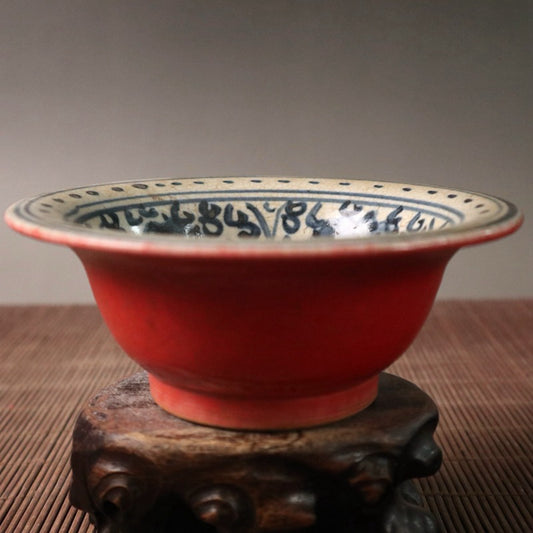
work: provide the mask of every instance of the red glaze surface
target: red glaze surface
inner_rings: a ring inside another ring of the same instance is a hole
[[[152,394],[160,405],[176,415],[201,423],[240,429],[284,429],[325,423],[351,414],[367,406],[376,396],[376,376],[406,350],[426,320],[448,261],[459,247],[500,238],[518,229],[523,217],[513,203],[483,194],[437,187],[364,180],[262,177],[152,179],[82,187],[46,194],[11,205],[5,219],[15,230],[32,237],[72,247],[84,263],[99,307],[112,333],[127,353],[149,372]]]
[[[102,252],[81,249],[76,251],[85,266],[97,303],[111,331],[125,351],[150,373],[154,397],[163,407],[180,416],[210,425],[271,429],[314,425],[343,417],[368,405],[376,395],[375,385],[366,384],[402,354],[415,337],[425,320],[433,302],[445,267],[454,250],[387,253],[366,256],[249,258],[221,257],[217,258],[171,257]]]

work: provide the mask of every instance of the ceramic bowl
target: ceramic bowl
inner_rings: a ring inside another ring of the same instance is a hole
[[[262,177],[166,179],[116,183],[65,190],[18,202],[7,211],[6,220],[14,229],[29,236],[71,247],[82,261],[102,315],[121,347],[148,372],[154,401],[169,412],[198,423],[240,429],[283,429],[316,425],[346,417],[370,405],[377,393],[378,374],[400,356],[414,339],[430,311],[447,262],[460,247],[499,238],[518,229],[522,217],[510,202],[483,194],[437,187],[363,180]]]

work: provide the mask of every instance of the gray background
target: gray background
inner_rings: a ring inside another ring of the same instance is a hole
[[[533,295],[531,233],[533,210],[532,165],[532,2],[522,1],[326,1],[306,0],[60,1],[21,1],[0,2],[0,197],[2,209],[19,198],[68,187],[121,179],[171,176],[238,175],[292,175],[375,178],[460,187],[500,195],[518,204],[530,219],[518,234],[498,242],[460,251],[449,266],[439,297],[512,297]],[[81,265],[69,250],[24,238],[0,225],[0,303],[85,302],[92,299]]]

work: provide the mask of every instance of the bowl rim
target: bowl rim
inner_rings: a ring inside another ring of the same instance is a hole
[[[76,250],[88,250],[142,255],[251,258],[290,257],[321,255],[369,255],[427,250],[456,250],[461,247],[491,241],[513,233],[521,226],[524,217],[516,205],[500,197],[460,188],[376,179],[297,176],[213,176],[209,177],[153,178],[105,182],[59,190],[19,200],[8,207],[4,215],[5,222],[17,232],[36,239],[56,244],[68,246]],[[233,240],[216,238],[191,239],[184,236],[152,234],[138,234],[106,231],[59,222],[55,219],[48,222],[45,214],[38,218],[27,209],[33,203],[50,196],[105,186],[129,185],[141,182],[156,182],[170,179],[183,181],[190,180],[226,179],[247,180],[258,178],[265,180],[285,178],[289,180],[334,180],[420,187],[475,196],[499,202],[505,207],[504,213],[497,217],[476,223],[476,218],[472,221],[430,231],[393,233],[335,239],[321,238],[287,241],[244,239]]]

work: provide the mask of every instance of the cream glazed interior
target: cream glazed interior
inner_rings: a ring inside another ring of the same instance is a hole
[[[60,191],[19,202],[8,211],[7,219],[15,229],[31,234],[31,227],[39,227],[39,238],[63,243],[62,234],[74,234],[83,240],[83,236],[90,234],[102,239],[125,240],[154,239],[174,237],[206,241],[215,238],[228,242],[243,241],[312,241],[317,239],[361,241],[376,238],[400,238],[407,241],[435,235],[452,237],[464,232],[477,233],[489,238],[492,231],[499,235],[505,231],[505,226],[513,226],[519,215],[513,205],[501,199],[483,194],[446,188],[371,180],[277,177],[219,177],[215,178],[171,178],[103,184]]]

